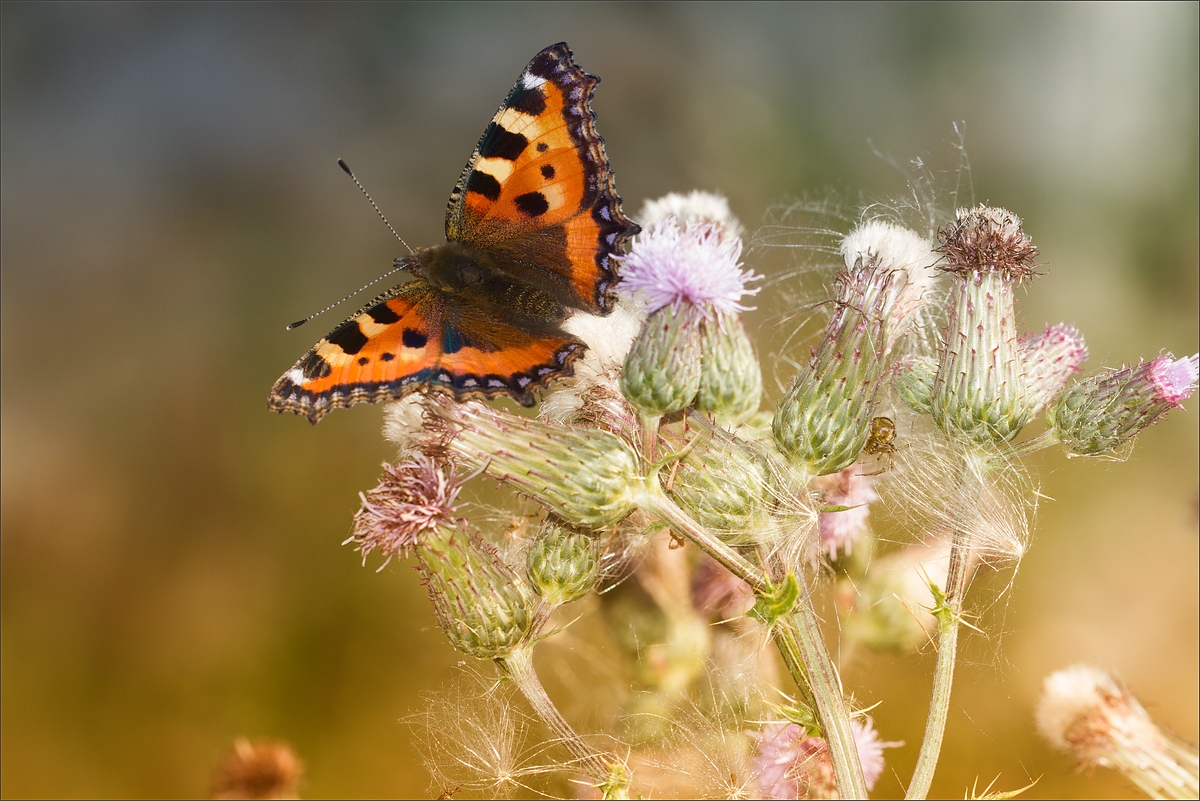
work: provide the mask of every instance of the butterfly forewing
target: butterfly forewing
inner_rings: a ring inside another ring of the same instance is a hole
[[[611,258],[638,229],[620,210],[602,140],[596,133],[589,100],[598,79],[577,68],[565,43],[545,49],[532,60],[486,130],[452,194],[446,222],[447,238],[483,248],[495,254],[516,255],[516,278],[529,268],[552,276],[551,282],[565,288],[566,296],[558,298],[567,305],[603,315],[612,309],[611,292],[618,274]]]

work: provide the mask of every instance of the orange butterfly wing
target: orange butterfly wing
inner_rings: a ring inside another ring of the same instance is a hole
[[[538,330],[530,324],[517,325],[499,321],[472,306],[449,302],[447,296],[421,280],[399,286],[380,296],[327,335],[276,382],[267,404],[273,411],[290,411],[305,416],[314,424],[331,409],[401,397],[419,386],[428,386],[460,398],[510,396],[527,406],[535,403],[534,391],[556,376],[570,372],[571,362],[582,353],[585,345],[570,335],[554,329]]]
[[[496,257],[512,276],[550,292],[563,305],[602,315],[611,311],[618,268],[611,258],[620,253],[623,243],[640,229],[622,213],[602,140],[597,133],[589,99],[599,79],[578,69],[565,42],[547,48],[533,58],[488,126],[451,196],[446,219],[446,239],[473,245]]]
[[[564,42],[535,55],[488,126],[450,198],[446,223],[447,240],[474,248],[520,294],[520,286],[539,291],[563,306],[603,315],[613,308],[617,268],[613,258],[639,229],[622,212],[601,138],[596,133],[589,100],[598,79],[579,70]],[[508,395],[526,406],[535,403],[535,391],[558,377],[567,376],[586,345],[547,320],[537,320],[462,292],[444,292],[423,279],[391,288],[333,330],[276,382],[269,397],[268,408],[301,414],[314,423],[333,408],[398,398],[424,385],[460,398]],[[414,254],[414,259],[439,250],[434,248]]]

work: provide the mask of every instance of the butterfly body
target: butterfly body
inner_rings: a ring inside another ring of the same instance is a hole
[[[598,79],[579,70],[564,43],[535,55],[486,129],[452,193],[447,211],[445,244],[418,250],[395,261],[414,278],[381,294],[332,331],[278,380],[270,393],[268,408],[302,414],[315,423],[332,408],[396,398],[423,387],[459,398],[508,396],[527,406],[536,402],[536,391],[557,377],[568,376],[587,346],[558,326],[572,312],[608,315],[616,301],[613,290],[618,278],[615,257],[638,227],[623,215],[600,137],[595,132],[589,97]]]

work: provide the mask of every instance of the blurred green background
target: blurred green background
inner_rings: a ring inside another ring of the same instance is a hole
[[[440,242],[446,197],[488,118],[534,52],[565,39],[583,68],[603,78],[593,103],[628,211],[670,190],[720,189],[752,231],[775,204],[832,191],[873,200],[905,195],[906,176],[873,151],[952,173],[959,167],[951,123],[965,121],[973,194],[1021,214],[1049,270],[1024,296],[1023,327],[1070,320],[1087,334],[1093,369],[1167,350],[1195,353],[1198,339],[1198,14],[1196,4],[1081,5],[133,4],[3,4],[2,13],[2,751],[3,796],[203,796],[216,762],[236,734],[287,738],[308,765],[307,796],[434,795],[405,718],[450,677],[459,658],[442,640],[414,571],[397,562],[376,574],[343,545],[352,514],[388,456],[377,406],[334,413],[318,427],[264,409],[270,384],[339,319],[337,313],[290,335],[282,327],[381,274],[400,249],[334,162],[344,156],[410,244]],[[1038,458],[1043,494],[1033,548],[967,650],[935,794],[960,796],[975,778],[1011,789],[1042,776],[1036,795],[1122,796],[1129,788],[1108,773],[1076,775],[1033,734],[1031,709],[1045,673],[1081,659],[1118,671],[1157,718],[1191,741],[1197,739],[1197,419],[1194,402],[1144,434],[1128,462],[1067,461],[1056,452]],[[870,703],[883,738],[909,744],[892,752],[877,795],[898,794],[916,759],[932,657],[881,658],[847,673],[846,683]],[[773,286],[747,320],[772,342],[788,295]],[[791,254],[774,250],[748,262],[762,272],[788,270]]]

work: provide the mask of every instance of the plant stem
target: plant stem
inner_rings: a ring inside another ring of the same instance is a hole
[[[758,594],[767,589],[767,583],[761,571],[732,548],[698,524],[683,510],[656,487],[657,479],[651,477],[650,484],[636,499],[637,506],[667,525],[676,533],[690,541],[745,582]]]
[[[939,757],[948,714],[955,666],[958,630],[962,615],[963,601],[969,579],[972,530],[982,489],[979,478],[972,468],[982,469],[984,462],[969,455],[961,473],[959,486],[962,502],[957,515],[959,521],[954,528],[946,583],[941,606],[933,611],[939,622],[938,655],[932,687],[930,707],[923,739],[914,773],[905,799],[925,799],[929,792]]]
[[[532,648],[519,648],[507,657],[495,660],[500,669],[511,678],[528,701],[539,718],[565,747],[604,793],[605,798],[627,798],[628,777],[623,764],[619,759],[596,750],[586,743],[565,720],[545,691],[537,676],[532,664]]]
[[[866,798],[866,787],[836,671],[826,650],[807,588],[802,593],[794,615],[794,622],[786,617],[777,622],[774,634],[777,645],[788,669],[810,707],[815,707],[823,734],[829,747],[840,798]],[[757,567],[697,523],[664,494],[650,489],[638,499],[638,506],[668,525],[677,533],[695,544],[748,584],[759,596],[770,588],[762,568]]]
[[[1023,442],[1012,446],[1003,451],[1004,455],[1009,458],[1020,457],[1052,446],[1059,443],[1059,437],[1053,429],[1048,429],[1042,433]]]
[[[839,797],[845,799],[867,799],[867,789],[841,686],[840,679],[827,651],[807,586],[803,585],[803,591],[793,614],[777,623],[774,633],[776,644],[784,660],[810,704],[815,706],[824,739],[829,750]]]

